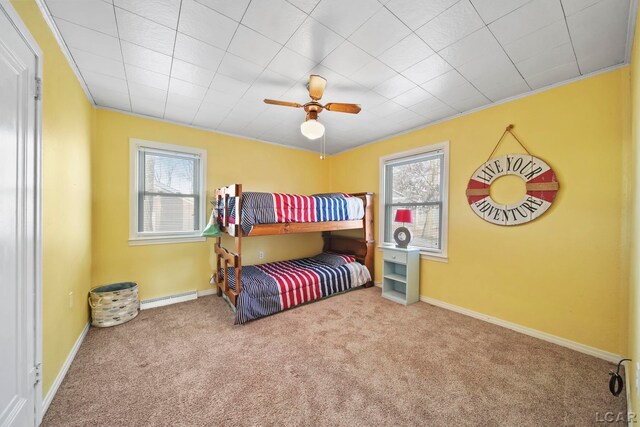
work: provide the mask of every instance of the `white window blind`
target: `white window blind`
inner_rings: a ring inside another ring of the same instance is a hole
[[[423,251],[438,254],[443,254],[445,248],[447,180],[448,145],[442,148],[428,147],[421,151],[409,153],[405,155],[400,154],[382,161],[383,187],[381,191],[384,195],[383,216],[384,214],[383,230],[384,242],[393,243],[393,231],[400,226],[405,225],[411,232],[412,236],[411,245],[421,247]],[[398,209],[411,209],[413,222],[409,224],[395,223],[394,218]]]
[[[135,157],[135,193],[135,212],[132,212],[132,220],[135,224],[132,239],[137,239],[178,236],[197,236],[203,225],[203,206],[206,202],[203,170],[205,161],[199,150],[169,146],[174,149],[158,148],[164,144],[154,143],[145,144],[137,142],[134,153],[132,148],[132,153]]]

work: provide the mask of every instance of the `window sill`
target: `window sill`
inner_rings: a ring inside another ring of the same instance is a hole
[[[422,260],[426,260],[439,262],[444,263],[448,263],[448,257],[445,255],[435,254],[431,252],[420,251],[420,257]]]
[[[139,246],[146,245],[165,244],[183,243],[200,242],[204,242],[207,238],[200,236],[182,236],[172,237],[164,236],[162,237],[150,237],[130,238],[128,241],[129,246]]]
[[[439,262],[444,263],[448,263],[448,255],[436,253],[424,250],[420,250],[420,258],[423,260],[427,260]],[[380,250],[388,248],[395,248],[395,245],[386,243],[384,244],[380,244],[378,247]]]

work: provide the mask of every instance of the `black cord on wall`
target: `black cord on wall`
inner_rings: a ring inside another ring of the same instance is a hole
[[[616,372],[610,371],[610,375],[611,377],[609,383],[609,388],[611,393],[615,396],[619,396],[624,388],[624,381],[622,377],[619,372],[621,366],[624,361],[631,361],[631,359],[623,359],[618,363]]]

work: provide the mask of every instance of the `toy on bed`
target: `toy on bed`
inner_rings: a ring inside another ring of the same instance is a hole
[[[372,286],[374,260],[373,219],[373,193],[335,193],[307,196],[277,193],[243,192],[240,183],[216,189],[213,203],[220,232],[234,237],[235,250],[231,252],[223,247],[221,237],[215,233],[216,271],[211,282],[217,286],[219,297],[224,295],[236,311],[236,323],[241,323],[281,311],[308,302],[361,286],[368,287]],[[243,267],[241,260],[241,243],[243,237],[300,233],[321,231],[324,242],[323,253],[315,257]],[[335,235],[331,231],[362,228],[363,238],[357,238]]]

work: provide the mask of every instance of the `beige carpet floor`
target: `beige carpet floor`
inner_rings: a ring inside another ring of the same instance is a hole
[[[609,363],[487,323],[419,302],[407,307],[382,299],[378,287],[340,295],[240,326],[233,326],[233,316],[223,300],[214,296],[141,312],[137,318],[121,326],[103,329],[91,329],[45,417],[43,426],[243,426],[247,425],[328,426],[416,425],[525,426],[593,425],[606,411],[626,412],[624,394],[617,398],[608,393]]]

